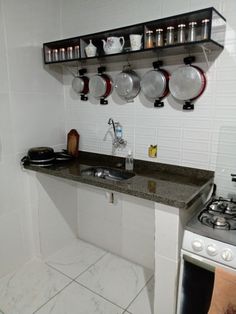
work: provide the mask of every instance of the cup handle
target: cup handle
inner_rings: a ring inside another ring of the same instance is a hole
[[[125,41],[123,36],[118,39],[121,41],[122,41],[121,46],[122,50],[123,49]]]

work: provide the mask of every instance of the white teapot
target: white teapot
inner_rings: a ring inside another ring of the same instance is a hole
[[[102,40],[103,44],[103,47],[105,54],[113,54],[122,52],[124,45],[125,42],[124,37],[108,37],[106,42],[104,39]]]

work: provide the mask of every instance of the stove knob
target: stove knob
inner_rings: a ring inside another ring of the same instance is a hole
[[[206,250],[208,254],[208,255],[213,256],[217,255],[218,254],[218,250],[215,244],[212,244],[208,245]]]
[[[224,261],[228,261],[228,262],[233,260],[234,256],[233,257],[233,253],[230,249],[226,249],[222,251],[221,256],[222,257]]]
[[[192,241],[192,247],[194,251],[199,252],[203,250],[204,246],[204,245],[202,241],[198,239],[196,239]]]

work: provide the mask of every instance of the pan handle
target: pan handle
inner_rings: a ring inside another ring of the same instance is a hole
[[[152,63],[154,69],[159,69],[162,65],[163,67],[163,61],[159,60],[154,62],[153,61],[153,65]]]
[[[164,102],[159,99],[157,100],[155,100],[154,105],[154,107],[159,108],[164,107]]]
[[[193,105],[190,101],[186,101],[184,105],[183,106],[183,110],[194,110],[194,103]]]
[[[196,59],[195,56],[188,56],[190,57],[185,57],[183,60],[185,64],[186,65],[190,65],[194,62],[195,62]]]
[[[29,164],[30,161],[28,156],[24,156],[21,160],[21,165],[24,165]]]
[[[108,100],[104,99],[106,98],[101,98],[100,100],[100,104],[103,105],[107,105],[108,104]]]

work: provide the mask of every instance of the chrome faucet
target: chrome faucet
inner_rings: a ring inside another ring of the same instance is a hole
[[[113,122],[115,121],[111,118],[109,118],[108,123],[110,125],[112,125],[114,133],[114,138],[112,144],[115,149],[117,148],[121,148],[126,146],[127,142],[128,141],[125,141],[122,137],[118,137],[117,134],[117,127],[119,124],[119,122]]]

